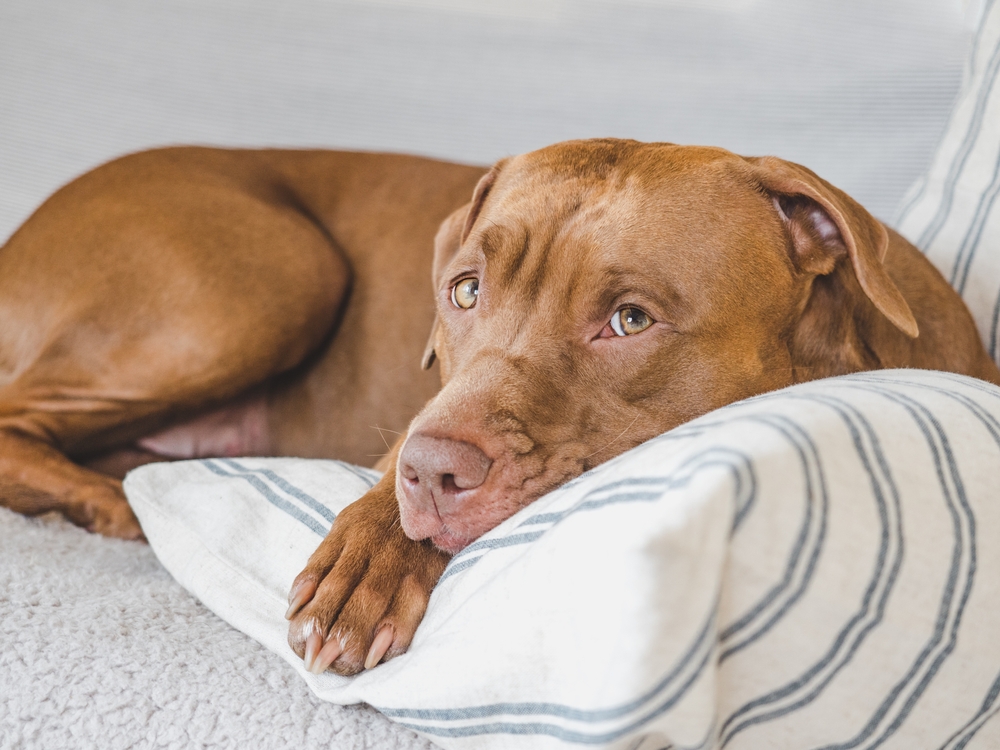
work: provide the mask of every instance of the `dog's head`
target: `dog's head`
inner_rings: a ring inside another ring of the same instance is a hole
[[[563,143],[498,163],[478,184],[471,202],[446,220],[437,235],[434,270],[437,316],[424,364],[439,359],[444,387],[413,421],[398,460],[397,489],[404,531],[413,539],[431,538],[442,549],[455,552],[539,496],[596,465],[668,429],[725,404],[800,380],[876,366],[858,328],[873,315],[880,316],[910,337],[918,332],[909,308],[881,265],[887,241],[885,229],[855,202],[802,167],[771,158],[745,159],[719,149],[601,140]]]

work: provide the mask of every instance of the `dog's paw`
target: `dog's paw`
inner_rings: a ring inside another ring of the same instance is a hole
[[[62,508],[64,515],[73,523],[84,528],[88,531],[109,537],[130,540],[145,541],[142,529],[125,496],[118,481],[109,479],[107,481],[81,489],[75,502],[68,504]]]
[[[141,527],[130,506],[126,502],[122,505],[106,505],[96,508],[93,513],[92,519],[86,526],[87,530],[104,536],[136,541],[146,541]]]
[[[427,541],[416,542],[406,537],[400,525],[394,490],[380,485],[338,515],[330,532],[293,583],[289,597],[289,645],[305,662],[307,669],[318,674],[330,669],[339,674],[351,675],[405,652],[424,614],[431,592],[450,558]]]

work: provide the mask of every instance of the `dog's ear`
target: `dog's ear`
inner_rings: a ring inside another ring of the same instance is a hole
[[[467,208],[467,214],[458,243],[463,243],[468,237],[476,220],[479,216],[488,195],[495,183],[498,175],[507,159],[503,159],[496,163],[479,181],[474,190],[472,199]]]
[[[467,239],[488,195],[505,160],[501,160],[494,165],[479,181],[474,190],[472,200],[448,216],[442,223],[434,239],[433,283],[436,290],[439,283],[442,272],[458,251],[462,243]],[[423,356],[421,366],[425,370],[430,368],[435,360],[439,324],[436,317]]]
[[[461,242],[461,237],[469,210],[472,204],[469,203],[450,214],[441,224],[434,240],[434,259],[432,273],[432,280],[435,291],[438,285],[440,274],[443,269],[459,249]],[[436,358],[437,337],[439,328],[439,321],[436,315],[421,362],[422,369],[427,370],[432,366]]]
[[[793,247],[792,259],[799,271],[820,275],[831,274],[840,259],[848,257],[860,287],[878,310],[902,332],[913,339],[919,335],[918,326],[909,306],[885,270],[883,262],[888,245],[888,235],[885,227],[854,200],[804,167],[773,157],[747,159],[753,166],[755,180],[770,197],[790,236]]]

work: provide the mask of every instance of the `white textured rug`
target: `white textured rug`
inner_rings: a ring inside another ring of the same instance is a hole
[[[307,748],[428,750],[434,746],[367,707],[340,707],[321,701],[281,658],[219,620],[174,581],[145,544],[105,539],[88,534],[57,518],[27,519],[0,508],[0,748],[61,748],[113,750],[117,748]]]

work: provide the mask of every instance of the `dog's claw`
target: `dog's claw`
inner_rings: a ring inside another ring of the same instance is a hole
[[[393,641],[395,634],[393,627],[387,624],[380,629],[371,646],[363,667],[367,670],[372,668],[378,664],[387,652]]]
[[[290,621],[287,640],[293,652],[304,659],[306,670],[318,674],[328,670],[348,677],[406,651],[425,609],[432,589],[447,564],[448,556],[427,542],[416,542],[406,537],[400,526],[393,473],[389,471],[378,485],[341,512],[330,531],[290,587]]]
[[[343,646],[339,637],[331,636],[319,653],[311,671],[315,674],[320,674],[328,669],[337,659],[343,651]]]
[[[304,662],[307,670],[318,674],[314,668],[317,657],[323,645],[323,638],[321,634],[315,630],[309,634],[306,640]]]
[[[290,593],[289,602],[289,606],[285,614],[285,619],[290,620],[299,610],[305,604],[313,598],[317,589],[317,585],[315,581],[310,579],[306,579],[295,584]]]

